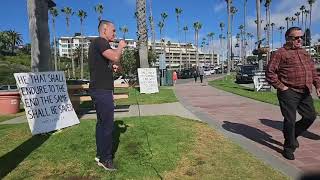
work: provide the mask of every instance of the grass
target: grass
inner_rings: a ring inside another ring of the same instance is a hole
[[[256,100],[276,105],[280,105],[277,98],[277,94],[274,92],[257,92],[252,88],[245,87],[237,84],[235,82],[234,76],[227,76],[224,78],[219,79],[212,81],[211,80],[208,84],[219,89],[236,94],[242,96],[250,98]],[[314,104],[317,114],[320,115],[320,100],[314,99]]]
[[[135,88],[128,88],[130,89],[122,88],[117,88],[115,89],[115,93],[128,93],[129,96],[128,99],[120,99],[116,100],[116,104],[119,105],[136,105],[138,100],[140,105],[143,104],[156,104],[169,103],[176,102],[178,101],[174,93],[173,89],[166,87],[160,87],[159,89],[159,93],[149,94],[140,94],[139,89]],[[92,107],[92,102],[84,102],[79,106],[82,108],[88,108]]]
[[[113,173],[107,172],[97,166],[93,159],[95,154],[95,142],[94,138],[95,120],[84,120],[78,125],[65,129],[56,135],[45,135],[31,136],[27,124],[11,125],[0,125],[0,143],[6,145],[0,147],[0,178],[9,179],[162,179],[280,179],[289,179],[287,177],[261,162],[238,146],[232,143],[220,134],[214,131],[204,123],[189,120],[174,116],[154,116],[150,117],[136,117],[120,119],[115,121],[115,147],[117,147],[115,162],[118,167],[118,171]]]

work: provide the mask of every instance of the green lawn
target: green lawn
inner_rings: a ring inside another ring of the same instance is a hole
[[[279,105],[276,93],[274,92],[257,92],[252,88],[245,87],[240,85],[236,84],[233,76],[227,76],[227,77],[219,79],[212,81],[209,82],[209,86],[210,85],[219,89],[236,94],[242,96],[246,97],[260,101],[272,104]],[[315,99],[314,101],[314,105],[316,110],[319,115],[320,113],[320,100]]]
[[[95,151],[95,141],[94,137],[95,127],[95,120],[82,120],[80,124],[66,129],[59,133],[52,135],[40,135],[32,137],[27,124],[9,125],[0,125],[0,171],[0,178],[9,179],[158,179],[162,178],[167,179],[289,179],[287,177],[254,158],[254,157],[203,123],[174,116],[154,116],[150,117],[134,117],[115,120],[115,131],[114,136],[116,140],[115,144],[117,148],[115,162],[118,167],[118,171],[110,173],[98,167],[94,161]]]
[[[172,88],[168,87],[160,87],[159,89],[159,93],[149,94],[140,94],[139,89],[135,88],[128,88],[130,89],[122,88],[117,88],[115,89],[115,93],[126,93],[130,96],[129,97],[128,99],[120,99],[116,100],[116,104],[119,105],[135,105],[139,103],[140,105],[143,104],[156,104],[169,103],[176,102],[178,101],[176,97]],[[92,102],[83,102],[80,106],[81,108],[85,108],[92,107]]]

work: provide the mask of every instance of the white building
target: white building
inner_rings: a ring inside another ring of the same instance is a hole
[[[199,47],[198,52],[198,56],[199,62],[197,62],[196,57],[196,48],[193,44],[189,43],[177,43],[173,42],[169,43],[162,43],[158,40],[155,44],[155,51],[158,56],[161,54],[165,53],[167,67],[174,69],[185,68],[189,68],[198,64],[203,64],[206,66],[212,65],[216,65],[218,61],[218,55],[214,53],[206,53],[201,51]],[[88,52],[89,45],[92,40],[98,36],[76,36],[72,37],[60,37],[58,41],[59,57],[66,57],[71,58],[71,47],[73,54],[76,49],[80,47],[80,44],[84,43],[84,52]],[[136,49],[137,45],[136,41],[132,39],[126,39],[127,44],[130,49]],[[115,48],[118,46],[119,39],[116,39],[115,42],[111,43],[111,46]],[[149,40],[148,45],[149,49],[152,49],[152,44]],[[159,66],[159,60],[153,66]]]

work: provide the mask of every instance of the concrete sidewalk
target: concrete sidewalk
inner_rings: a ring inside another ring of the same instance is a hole
[[[320,121],[318,120],[313,124],[309,131],[303,134],[303,136],[298,138],[301,147],[295,151],[296,160],[290,161],[283,158],[281,154],[282,150],[283,137],[282,132],[282,116],[279,107],[271,104],[264,103],[222,91],[207,85],[202,85],[199,83],[190,82],[183,84],[176,84],[175,91],[181,103],[188,109],[203,121],[207,122],[211,126],[219,130],[228,137],[250,152],[258,158],[275,168],[293,178],[297,178],[303,173],[314,171],[319,172],[320,168]]]
[[[181,103],[177,102],[173,102],[175,103],[154,104],[146,105],[131,105],[127,108],[123,109],[116,109],[115,112],[115,118],[118,118],[134,116],[139,116],[139,114],[142,116],[164,115],[171,115],[183,117],[196,120],[201,120],[198,118],[184,107]],[[0,123],[1,124],[11,124],[26,123],[27,121],[26,117],[24,114],[23,116],[17,117]],[[90,111],[85,111],[80,114],[79,117],[81,119],[96,119],[96,114],[95,110],[88,110]]]

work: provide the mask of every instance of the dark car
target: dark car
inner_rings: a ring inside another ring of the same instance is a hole
[[[185,79],[192,78],[193,77],[192,70],[188,69],[186,69],[182,70],[178,75],[178,78]]]
[[[236,83],[253,83],[253,78],[255,71],[256,73],[257,67],[258,66],[252,65],[242,65],[244,66],[240,66],[239,70],[237,71],[236,78]]]

